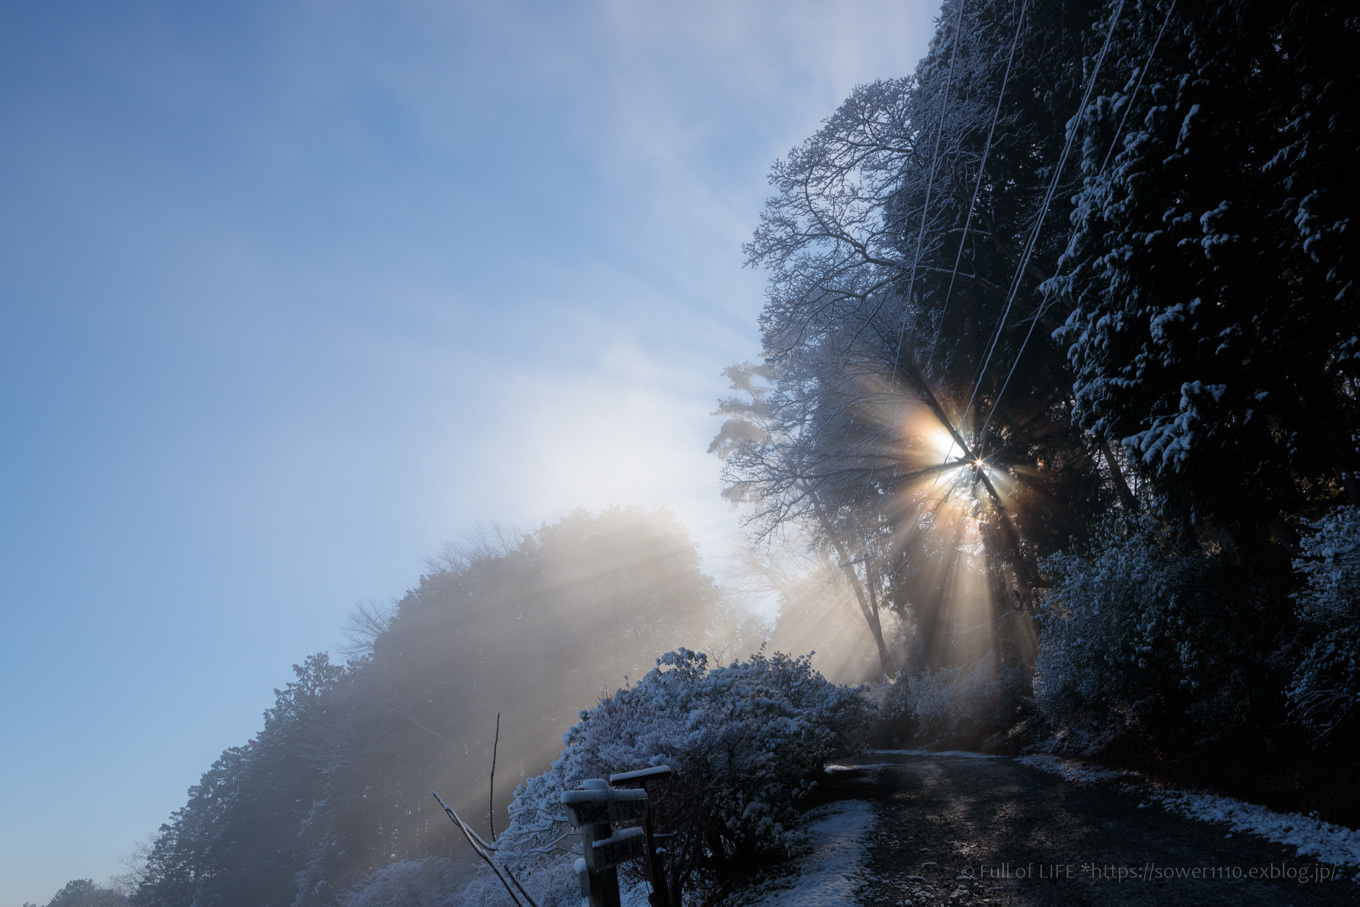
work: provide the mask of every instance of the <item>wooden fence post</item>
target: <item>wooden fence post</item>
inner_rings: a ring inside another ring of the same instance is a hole
[[[602,779],[591,779],[582,782],[577,790],[563,792],[561,799],[572,825],[581,829],[583,844],[583,859],[577,860],[575,867],[581,882],[583,896],[587,898],[591,907],[620,907],[620,893],[617,875],[617,865],[646,854],[644,829],[631,828],[614,831],[611,823],[644,819],[648,811],[646,790],[615,789]]]
[[[649,808],[644,820],[644,830],[648,873],[652,889],[650,900],[652,907],[671,907],[671,894],[661,857],[657,851],[653,812]],[[651,792],[648,788],[649,784],[663,781],[672,775],[672,768],[664,765],[626,772],[611,774],[609,780],[612,785],[625,786],[636,784],[647,792],[650,805]],[[678,903],[673,907],[681,907]]]

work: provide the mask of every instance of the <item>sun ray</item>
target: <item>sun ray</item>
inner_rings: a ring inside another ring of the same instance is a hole
[[[969,426],[950,427],[936,408],[880,379],[871,379],[876,416],[892,437],[889,455],[893,468],[887,497],[876,505],[886,537],[884,557],[892,599],[919,633],[925,666],[972,662],[998,647],[1000,633],[1016,633],[1009,620],[1024,595],[1000,591],[1024,574],[1012,552],[993,550],[998,540],[1015,537],[1009,520],[1028,494],[1021,489],[1033,476],[1027,471],[1007,468],[1001,448],[983,452],[969,448]],[[1032,650],[1032,627],[1023,629],[1015,647]]]

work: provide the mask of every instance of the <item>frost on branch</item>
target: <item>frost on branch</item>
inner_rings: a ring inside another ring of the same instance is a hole
[[[652,806],[658,829],[676,834],[667,845],[684,878],[703,884],[714,872],[743,860],[783,856],[797,842],[800,819],[795,804],[810,792],[825,760],[850,750],[867,708],[857,691],[831,684],[810,667],[810,658],[755,654],[747,661],[710,669],[706,655],[681,648],[664,656],[640,682],[603,699],[564,735],[565,747],[548,772],[520,784],[510,809],[511,823],[499,841],[498,857],[531,878],[556,876],[554,893],[545,894],[545,903],[569,896],[576,879],[553,868],[571,865],[566,851],[572,842],[559,802],[561,793],[582,780],[665,763],[675,770],[669,782],[652,793]]]
[[[1056,579],[1044,602],[1034,684],[1039,706],[1055,726],[1071,728],[1079,738],[1088,730],[1107,737],[1122,728],[1140,725],[1174,730],[1194,727],[1206,739],[1243,720],[1249,705],[1244,674],[1256,645],[1241,629],[1252,624],[1249,602],[1223,591],[1223,559],[1189,548],[1180,534],[1146,517],[1129,521],[1107,520],[1085,554],[1059,553],[1044,560],[1044,570]]]
[[[1287,693],[1293,715],[1319,740],[1329,737],[1337,728],[1355,716],[1360,698],[1360,507],[1339,507],[1325,518],[1309,524],[1313,532],[1301,540],[1301,554],[1292,563],[1305,584],[1295,597],[1306,650]]]
[[[337,903],[343,907],[449,907],[460,902],[448,894],[463,874],[454,862],[446,858],[431,856],[415,860],[399,860],[374,871],[358,884],[338,896]]]
[[[929,668],[914,672],[901,672],[885,690],[881,711],[884,722],[898,738],[912,741],[913,745],[948,745],[952,747],[978,747],[990,735],[1005,731],[1015,723],[1023,702],[1031,693],[1029,672],[1015,661],[1002,658],[993,650],[974,663]]]

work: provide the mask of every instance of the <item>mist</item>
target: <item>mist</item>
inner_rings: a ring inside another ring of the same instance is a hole
[[[490,841],[509,824],[508,809],[519,785],[548,768],[580,713],[648,675],[666,652],[688,649],[704,653],[716,667],[763,650],[817,651],[813,663],[835,681],[853,683],[873,678],[877,660],[836,572],[782,577],[781,604],[773,626],[747,604],[760,579],[750,573],[738,590],[725,590],[703,571],[693,540],[670,512],[635,508],[577,511],[528,533],[493,524],[441,548],[415,586],[389,607],[364,602],[349,617],[343,663],[321,652],[299,665],[255,736],[221,755],[121,883],[168,900],[208,888],[226,903],[272,904],[302,896],[314,904],[352,896],[386,866],[440,858],[450,886],[477,866],[466,845],[430,795],[433,790]]]

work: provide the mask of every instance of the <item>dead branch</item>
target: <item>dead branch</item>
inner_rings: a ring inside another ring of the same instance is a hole
[[[489,825],[490,835],[493,843],[497,837],[494,828],[494,777],[499,734],[500,712],[498,711],[496,717],[496,727],[493,745],[493,756],[490,769],[489,788]]]
[[[476,854],[490,867],[507,891],[516,907],[522,907],[522,902],[516,894],[516,889],[530,907],[539,907],[514,876],[509,867],[498,866],[490,853],[495,850],[495,845],[486,842],[458,816],[456,812],[442,800],[436,791],[432,791],[432,795],[463,834]]]

